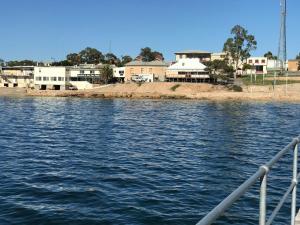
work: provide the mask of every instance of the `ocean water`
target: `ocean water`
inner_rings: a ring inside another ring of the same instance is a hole
[[[256,103],[193,101],[145,100],[131,100],[117,99],[113,100],[61,98],[0,98],[0,224],[87,225],[100,224],[132,225],[149,224],[173,224],[194,225],[206,214],[284,146],[300,133],[300,104],[284,103]],[[258,183],[220,219],[215,224],[258,224]],[[292,154],[288,154],[271,172],[268,185],[268,216],[290,183]],[[290,219],[290,198],[281,211],[274,224],[287,224]]]

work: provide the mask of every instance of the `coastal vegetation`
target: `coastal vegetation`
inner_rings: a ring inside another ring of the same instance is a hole
[[[169,89],[175,92],[177,88],[178,88],[182,85],[179,84],[177,84],[173,86]]]
[[[237,77],[237,72],[243,61],[250,57],[250,53],[251,51],[256,49],[257,47],[257,42],[255,39],[254,35],[249,34],[247,30],[241,26],[237,25],[232,28],[231,33],[232,37],[228,38],[226,42],[224,44],[223,51],[227,53],[227,56],[228,60],[231,60],[233,65],[234,65],[235,70],[234,77],[235,80]]]

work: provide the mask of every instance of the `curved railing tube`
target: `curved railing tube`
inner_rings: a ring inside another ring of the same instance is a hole
[[[210,212],[199,222],[198,221],[197,225],[209,225],[216,221],[219,217],[223,215],[238,199],[246,193],[248,189],[252,187],[260,179],[260,206],[259,221],[259,225],[270,225],[273,221],[289,195],[292,193],[291,218],[291,225],[295,225],[296,207],[296,196],[298,180],[300,179],[300,172],[298,175],[298,145],[300,142],[300,136],[294,139],[284,148],[279,152],[268,162],[264,165],[259,168],[255,174],[254,174],[226,198]],[[292,181],[290,186],[272,213],[268,221],[266,218],[267,202],[266,204],[267,188],[267,177],[269,172],[274,165],[290,150],[294,150],[293,165],[293,176]]]

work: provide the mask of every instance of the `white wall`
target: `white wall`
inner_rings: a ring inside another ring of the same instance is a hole
[[[125,78],[125,67],[117,67],[119,68],[115,68],[113,69],[113,73],[114,77],[119,78]]]
[[[37,85],[66,85],[66,82],[68,82],[69,78],[65,67],[35,67],[34,70],[34,84]]]

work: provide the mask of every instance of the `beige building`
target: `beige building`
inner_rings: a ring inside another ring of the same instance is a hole
[[[211,61],[218,60],[225,60],[226,56],[226,53],[225,52],[221,52],[219,53],[212,53],[211,56]]]
[[[33,77],[34,67],[32,66],[17,66],[13,67],[3,67],[0,74],[0,87],[17,87],[26,88],[33,87]]]
[[[153,75],[155,81],[164,81],[165,79],[166,73],[167,67],[168,69],[169,64],[163,61],[157,61],[159,60],[150,62],[137,61],[133,61],[125,65],[125,82],[131,81],[132,80],[132,76],[141,75]]]
[[[296,72],[299,71],[300,60],[289,60],[288,63],[288,71],[292,72]]]
[[[175,53],[176,59],[176,61],[179,61],[181,59],[189,59],[196,58],[200,60],[200,62],[204,62],[212,60],[211,59],[211,53],[206,51],[192,50],[188,50],[186,51],[177,52]]]

